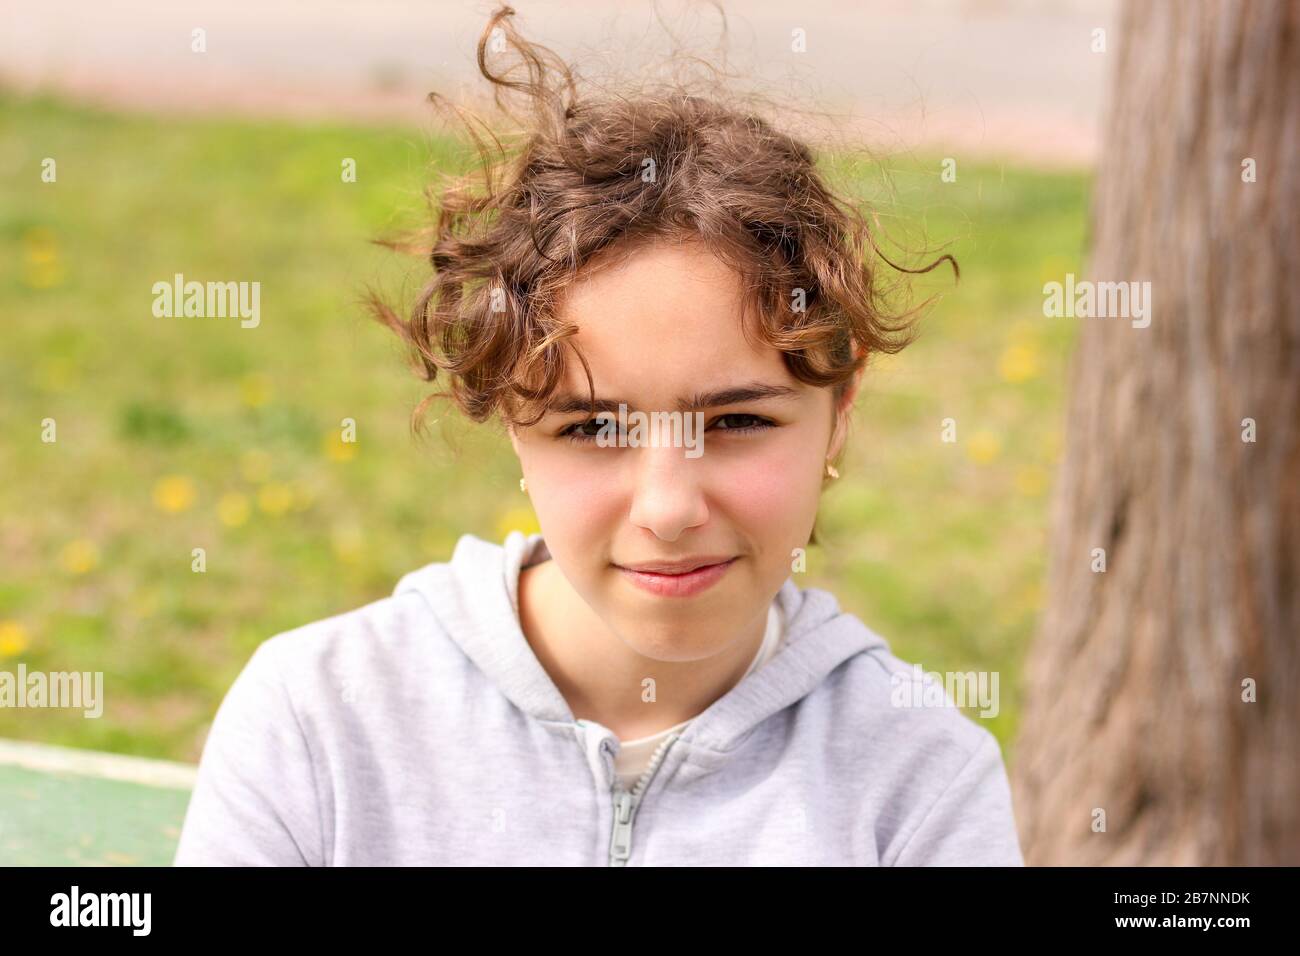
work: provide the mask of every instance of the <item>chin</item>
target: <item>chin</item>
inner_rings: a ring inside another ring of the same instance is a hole
[[[647,618],[645,613],[633,610],[624,610],[605,619],[627,646],[641,656],[667,663],[679,663],[705,659],[719,652],[726,642],[719,639],[725,634],[725,628],[718,628],[716,618],[707,619],[707,627],[696,621],[690,625],[689,630],[676,626],[667,618],[657,622]]]
[[[667,640],[647,640],[625,637],[629,646],[641,656],[665,663],[685,663],[707,659],[718,653],[721,649],[714,638],[689,639],[678,636]]]

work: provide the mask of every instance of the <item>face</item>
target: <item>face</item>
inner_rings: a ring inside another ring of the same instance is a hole
[[[660,661],[693,661],[715,655],[749,632],[790,573],[793,549],[806,547],[814,523],[827,458],[838,453],[853,389],[836,410],[830,389],[806,386],[788,373],[779,350],[747,340],[742,330],[742,295],[737,275],[700,243],[647,245],[620,264],[588,272],[567,294],[560,316],[579,327],[573,342],[588,361],[599,413],[608,401],[612,418],[625,401],[627,429],[612,421],[603,433],[616,443],[600,443],[602,419],[589,415],[587,382],[577,358],[568,356],[566,377],[545,417],[532,426],[511,429],[511,437],[547,547],[565,579],[600,619],[635,652]],[[637,442],[632,427],[637,413],[677,412],[683,427],[676,445],[667,427],[643,432]],[[704,562],[710,565],[691,573],[635,572],[636,566]],[[577,410],[562,410],[566,396],[581,404]],[[689,431],[702,421],[703,434]]]

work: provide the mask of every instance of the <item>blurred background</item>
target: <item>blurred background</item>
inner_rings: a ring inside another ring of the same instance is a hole
[[[394,338],[365,316],[359,299],[373,285],[408,304],[426,269],[369,241],[424,220],[421,190],[435,170],[462,168],[468,156],[423,98],[430,89],[481,109],[473,52],[492,3],[153,2],[5,4],[0,49],[0,669],[104,672],[104,715],[92,720],[73,710],[0,708],[0,863],[168,863],[210,718],[257,643],[278,632],[385,597],[406,570],[447,558],[462,532],[499,540],[511,529],[537,530],[508,445],[496,430],[440,421],[425,440],[411,437],[408,414],[424,393]],[[1111,3],[997,1],[727,4],[727,35],[707,5],[520,1],[516,25],[586,72],[645,73],[674,39],[704,56],[725,49],[729,67],[759,90],[776,89],[823,114],[826,167],[838,187],[872,203],[891,238],[908,248],[922,241],[958,257],[962,281],[927,277],[917,291],[942,293],[917,343],[867,375],[842,479],[826,493],[805,584],[828,588],[904,657],[934,671],[998,671],[1001,711],[986,723],[1014,764],[1022,664],[1043,599],[1051,483],[1062,448],[1067,368],[1077,323],[1043,318],[1042,284],[1080,270],[1106,89],[1107,58],[1091,49],[1094,30],[1112,28]],[[252,330],[226,318],[156,319],[151,286],[179,272],[188,279],[260,281],[261,323]],[[938,441],[943,418],[961,422],[956,444]],[[341,419],[356,420],[356,443],[339,440]],[[807,53],[791,52],[792,29],[806,30]],[[57,422],[57,443],[40,440],[44,420]],[[42,181],[45,159],[57,160],[57,181]],[[340,178],[343,160],[355,160],[355,183]],[[191,571],[197,547],[205,549],[206,572]]]

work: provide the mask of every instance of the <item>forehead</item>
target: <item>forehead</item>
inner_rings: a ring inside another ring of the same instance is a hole
[[[761,379],[776,384],[794,384],[780,351],[744,334],[743,323],[750,322],[739,275],[698,240],[679,243],[660,242],[643,247],[607,266],[599,264],[570,288],[557,316],[579,328],[571,341],[585,356],[597,389],[618,387],[621,392],[635,392],[646,401],[657,395],[672,397],[699,387],[702,382]],[[585,393],[585,378],[579,362],[566,362],[566,384]]]

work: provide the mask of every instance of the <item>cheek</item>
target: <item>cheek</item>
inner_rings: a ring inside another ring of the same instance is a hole
[[[558,442],[553,446],[534,447],[520,458],[529,479],[529,495],[547,541],[567,550],[568,542],[591,553],[603,554],[603,547],[593,552],[584,541],[604,538],[610,520],[624,512],[617,495],[610,494],[614,477],[611,461]]]
[[[787,427],[747,455],[724,458],[720,455],[715,463],[719,502],[728,515],[756,539],[782,540],[799,537],[809,530],[817,508],[821,485],[820,460],[814,442],[793,427]]]

